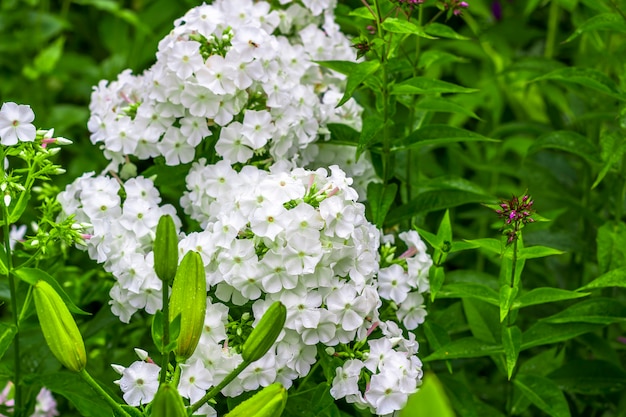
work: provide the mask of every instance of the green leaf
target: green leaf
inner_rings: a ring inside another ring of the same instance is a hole
[[[441,360],[463,358],[470,358],[486,356],[503,353],[502,345],[490,345],[481,340],[471,337],[466,337],[468,338],[457,339],[437,350],[422,360],[425,362],[436,360]]]
[[[411,22],[404,20],[396,18],[386,18],[382,23],[382,27],[385,31],[393,33],[404,34],[410,34],[429,39],[436,39],[436,37],[431,36],[426,33],[423,28],[416,25]]]
[[[579,302],[556,314],[540,320],[550,323],[579,323],[602,324],[606,325],[626,321],[626,306],[617,300],[608,298],[593,298]]]
[[[392,147],[391,152],[410,149],[418,149],[425,146],[439,146],[452,143],[467,142],[500,142],[496,139],[492,139],[470,131],[446,125],[428,125],[416,130],[403,139],[400,143]]]
[[[4,245],[0,245],[0,275],[4,276],[8,275],[8,269],[6,265],[7,258],[7,254],[5,250]]]
[[[349,126],[342,124],[335,123],[333,124],[328,124],[327,127],[331,134],[331,143],[337,144],[354,145],[358,143],[360,135],[360,132],[357,131]]]
[[[452,409],[450,402],[442,385],[433,372],[427,372],[424,376],[419,390],[410,396],[406,405],[400,412],[399,417],[456,417]]]
[[[441,298],[472,298],[481,300],[498,307],[499,303],[498,293],[492,289],[484,285],[480,284],[465,282],[459,282],[447,284],[440,289],[438,297]]]
[[[621,100],[626,100],[626,96],[621,91],[616,83],[604,73],[594,69],[586,68],[569,67],[567,68],[559,69],[534,79],[533,81],[547,80],[558,81],[579,86],[583,86],[608,95]]]
[[[328,61],[314,61],[319,65],[325,68],[331,69],[344,75],[349,75],[354,69],[357,64],[351,61],[346,61],[330,60]]]
[[[506,361],[508,379],[510,380],[516,365],[521,346],[522,334],[518,326],[504,326],[502,330],[502,344],[504,348]]]
[[[600,145],[602,149],[601,154],[604,164],[591,188],[597,187],[614,165],[618,164],[621,161],[622,157],[626,152],[626,141],[623,140],[623,136],[609,131],[603,131],[600,135]]]
[[[374,20],[378,18],[371,13],[370,8],[364,7],[360,7],[350,11],[348,15],[351,16],[358,17],[370,20]],[[375,7],[371,7],[371,10],[375,10]]]
[[[430,268],[429,273],[430,291],[430,295],[431,301],[434,301],[440,290],[442,286],[445,279],[445,272],[443,267],[439,266],[434,266]]]
[[[480,120],[481,120],[476,114],[465,106],[462,105],[448,99],[441,97],[423,97],[414,107],[418,109],[436,112],[455,113],[460,114]]]
[[[602,275],[591,282],[578,289],[577,291],[584,291],[592,289],[610,287],[622,287],[626,288],[626,267],[622,267],[610,271]]]
[[[623,222],[609,221],[599,228],[596,240],[597,252],[597,257],[600,271],[605,272],[617,268],[626,267],[626,224]]]
[[[391,89],[391,94],[427,94],[450,93],[471,93],[479,91],[479,90],[471,88],[467,88],[459,85],[447,82],[441,80],[417,76],[419,77],[414,77],[398,84],[393,85]]]
[[[166,351],[165,350],[163,335],[163,313],[161,310],[157,310],[153,317],[151,328],[151,332],[152,340],[158,351],[162,354]]]
[[[85,315],[91,315],[91,314],[81,309],[75,305],[56,280],[56,279],[44,271],[36,268],[20,268],[14,271],[14,274],[23,281],[28,283],[31,285],[35,285],[40,280],[47,282],[60,296],[70,311],[76,314]]]
[[[365,149],[367,149],[367,145],[374,140],[378,135],[385,127],[384,120],[377,115],[373,115],[371,116],[363,118],[363,126],[360,135],[357,147],[356,154],[356,158],[357,160]]]
[[[550,287],[543,287],[531,290],[517,298],[512,305],[512,309],[519,309],[530,306],[535,305],[580,298],[590,294],[581,292],[564,290]]]
[[[500,321],[503,322],[509,312],[518,292],[518,287],[512,287],[507,284],[500,286],[499,298],[500,316]]]
[[[36,382],[44,386],[49,389],[54,393],[61,395],[66,398],[74,405],[81,416],[88,417],[112,417],[113,413],[108,404],[90,388],[88,388],[82,378],[77,374],[62,371],[51,374],[36,376]]]
[[[435,23],[431,23],[424,28],[427,34],[442,38],[445,38],[461,40],[467,40],[472,39],[459,34],[450,27],[446,25],[434,22]]]
[[[476,338],[493,345],[497,344],[500,340],[500,324],[498,320],[498,310],[496,306],[480,300],[468,297],[462,299],[463,310],[472,335]]]
[[[592,17],[578,26],[574,33],[567,38],[564,42],[569,42],[586,32],[592,31],[607,30],[623,33],[626,33],[626,23],[621,15],[614,13],[603,13]]]
[[[467,62],[467,59],[462,58],[455,54],[440,50],[436,49],[431,49],[424,52],[420,54],[418,62],[418,67],[422,69],[426,69],[436,64],[444,64],[456,62]]]
[[[450,343],[451,340],[447,331],[436,323],[431,320],[425,322],[422,326],[423,326],[424,332],[430,346],[434,351]]]
[[[482,239],[464,240],[464,241],[470,248],[475,249],[479,248],[484,250],[485,252],[500,255],[504,255],[504,249],[501,240],[497,239],[489,238],[480,238]]]
[[[560,368],[552,372],[549,376],[561,389],[568,392],[586,395],[603,395],[615,392],[623,391],[626,387],[626,373],[615,364],[601,360],[586,360],[578,359],[567,363]]]
[[[350,73],[348,74],[345,92],[342,98],[336,106],[336,108],[340,107],[350,99],[356,90],[367,78],[378,70],[380,66],[380,62],[376,61],[364,61],[355,65]]]
[[[605,325],[585,323],[571,323],[555,324],[539,321],[522,334],[522,350],[537,346],[556,343],[568,340],[578,336],[598,329]]]
[[[11,344],[14,338],[17,333],[17,329],[14,325],[6,323],[0,323],[0,359],[2,358],[7,350]]]
[[[529,259],[538,258],[555,255],[559,255],[564,253],[566,253],[562,251],[554,248],[535,245],[537,246],[532,246],[523,248],[518,251],[518,259]]]
[[[583,136],[575,132],[569,131],[554,131],[541,136],[533,144],[528,150],[528,155],[543,149],[556,149],[568,152],[576,155],[591,163],[601,163],[600,151],[595,144]]]
[[[32,65],[28,65],[23,68],[22,72],[24,76],[32,80],[39,78],[42,75],[49,74],[53,71],[62,55],[65,41],[65,37],[58,37],[52,44],[45,48],[36,56]]]
[[[536,375],[518,374],[514,380],[515,384],[530,401],[537,407],[553,417],[569,417],[571,416],[567,402],[564,395],[559,389],[556,383],[545,377]]]
[[[397,191],[397,184],[393,183],[387,184],[386,186],[380,183],[370,183],[368,186],[367,193],[369,204],[372,214],[372,220],[377,227],[382,227],[386,216],[395,198]]]
[[[460,190],[448,189],[441,190],[432,190],[421,193],[415,198],[408,203],[391,210],[388,218],[394,222],[411,217],[419,213],[428,212],[446,209],[469,203],[482,203],[489,198],[482,195]]]

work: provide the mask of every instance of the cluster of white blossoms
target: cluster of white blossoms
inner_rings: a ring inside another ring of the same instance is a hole
[[[216,0],[213,4],[196,7],[175,22],[175,28],[159,44],[156,63],[141,75],[134,75],[128,70],[121,73],[115,82],[101,81],[92,94],[89,125],[92,143],[102,143],[105,155],[112,160],[111,167],[124,163],[124,156],[131,155],[143,160],[163,155],[168,166],[192,162],[197,154],[196,149],[203,142],[207,143],[224,159],[234,163],[245,163],[256,157],[278,160],[297,158],[299,151],[325,134],[325,124],[339,122],[360,128],[360,108],[352,99],[339,109],[334,109],[341,97],[342,76],[320,67],[314,60],[354,60],[349,41],[334,21],[333,9],[334,1],[305,1],[308,9],[294,3],[285,9],[271,10],[268,2]]]

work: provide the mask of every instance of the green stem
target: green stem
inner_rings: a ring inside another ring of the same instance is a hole
[[[302,394],[301,390],[306,384],[311,376],[321,364],[321,361],[317,361],[299,385],[297,390],[296,391],[295,395]],[[291,397],[294,395],[289,396]]]
[[[120,403],[116,402],[91,376],[84,368],[79,374],[92,388],[101,398],[107,402],[110,407],[120,416],[130,416],[130,414],[123,409]]]
[[[389,93],[388,86],[387,55],[386,45],[383,43],[380,56],[380,61],[382,69],[382,90],[381,92],[383,108],[383,147],[382,154],[383,176],[383,182],[386,186],[391,176],[391,140],[388,127],[389,111]],[[376,11],[378,14],[377,24],[378,36],[381,40],[384,39],[384,35],[382,27],[383,18],[381,13],[381,9],[379,4],[379,0],[375,0]]]
[[[552,58],[554,56],[555,46],[559,20],[560,12],[559,5],[557,1],[551,1],[550,5],[547,36],[546,39],[546,45],[544,53],[544,57],[548,58]]]
[[[208,392],[198,401],[191,406],[190,411],[193,413],[198,410],[201,406],[214,397],[225,387],[241,373],[251,362],[244,361],[235,369],[223,380],[219,384],[215,386]]]
[[[169,318],[169,286],[167,282],[163,281],[162,301],[163,323],[163,347],[167,351],[163,352],[160,374],[159,379],[160,385],[164,384],[166,380],[168,365],[169,367],[170,353],[169,348],[167,348],[170,342],[170,334],[169,329],[170,325]]]

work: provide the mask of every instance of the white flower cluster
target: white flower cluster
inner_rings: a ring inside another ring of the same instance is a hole
[[[151,180],[141,177],[129,179],[122,186],[117,179],[103,176],[94,176],[93,172],[84,175],[73,182],[57,198],[61,204],[65,215],[74,214],[76,223],[82,224],[86,235],[86,247],[91,258],[104,265],[105,270],[115,275],[116,281],[110,292],[112,311],[123,322],[128,323],[132,314],[141,308],[152,314],[162,308],[162,282],[154,273],[152,246],[157,223],[162,215],[170,214],[180,226],[174,206],[169,205],[159,206],[161,200],[159,192]]]
[[[208,137],[221,158],[233,162],[247,162],[256,155],[268,155],[277,160],[294,158],[298,151],[317,139],[327,122],[341,122],[358,127],[360,110],[353,99],[339,110],[334,108],[342,95],[338,92],[342,80],[316,64],[314,60],[352,60],[354,55],[349,42],[334,21],[331,1],[306,1],[309,10],[293,3],[285,10],[271,10],[268,2],[218,0],[192,9],[175,23],[174,30],[160,42],[156,63],[141,75],[134,75],[128,70],[120,74],[116,82],[101,81],[92,94],[89,125],[92,143],[102,143],[105,155],[112,160],[112,167],[123,163],[125,155],[133,155],[142,160],[163,155],[168,166],[191,162],[196,155],[196,148]]]

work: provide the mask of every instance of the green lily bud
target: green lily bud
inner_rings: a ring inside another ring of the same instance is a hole
[[[172,217],[168,215],[163,215],[159,220],[157,227],[155,240],[153,245],[154,257],[154,268],[157,275],[160,279],[166,283],[171,282],[174,278],[177,270],[178,262],[178,238],[175,225]]]
[[[287,390],[279,383],[274,383],[264,388],[248,399],[239,404],[224,417],[279,417],[282,413],[285,407],[287,400]]]
[[[151,404],[151,417],[187,417],[187,413],[182,398],[177,389],[169,384],[162,384],[159,388]]]
[[[180,331],[174,351],[179,362],[189,358],[195,350],[203,330],[206,308],[206,279],[204,266],[201,257],[197,252],[189,251],[183,258],[175,276],[169,303],[169,317],[170,323],[180,314]]]
[[[44,281],[38,281],[34,287],[33,292],[36,310],[44,337],[47,344],[54,355],[67,369],[76,372],[80,372],[86,367],[86,354],[83,339],[75,322],[65,303],[51,285]]]
[[[244,361],[249,362],[253,362],[259,359],[267,353],[269,349],[273,346],[283,328],[286,318],[286,308],[279,300],[272,304],[261,318],[244,343],[242,350],[242,356]]]

